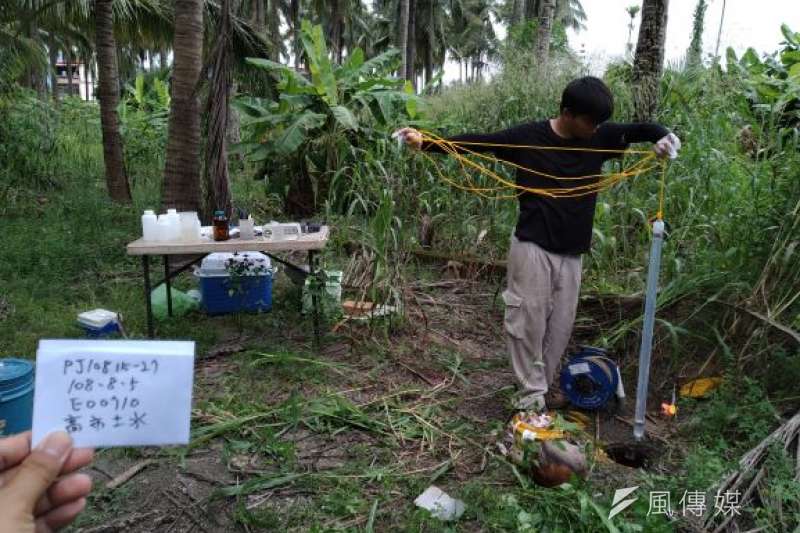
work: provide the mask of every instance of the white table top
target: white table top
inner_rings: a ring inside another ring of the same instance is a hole
[[[267,240],[260,236],[247,240],[235,238],[224,241],[214,241],[209,237],[203,237],[199,240],[193,241],[145,241],[141,238],[127,244],[127,255],[165,255],[204,254],[216,252],[228,252],[251,251],[267,252],[280,251],[302,251],[323,249],[328,242],[330,230],[329,226],[322,226],[319,232],[301,234],[298,238],[293,240],[277,241]],[[208,231],[208,227],[203,227],[204,233]]]

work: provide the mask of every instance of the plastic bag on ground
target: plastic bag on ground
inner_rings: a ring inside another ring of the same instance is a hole
[[[185,315],[194,310],[198,309],[200,305],[199,301],[174,287],[171,287],[171,293],[173,317],[179,317]],[[153,315],[155,319],[160,320],[168,319],[167,293],[165,284],[161,284],[152,290],[150,296]]]

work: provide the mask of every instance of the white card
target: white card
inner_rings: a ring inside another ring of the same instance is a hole
[[[187,444],[189,440],[195,342],[189,341],[62,340],[40,340],[37,353],[32,438],[34,446],[51,431],[64,430],[71,434],[76,447],[92,447]]]

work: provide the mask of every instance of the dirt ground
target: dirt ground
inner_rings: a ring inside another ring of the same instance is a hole
[[[310,349],[310,321],[293,320],[262,331],[234,332],[196,358],[194,428],[252,415],[298,398],[302,400],[336,398],[373,415],[385,405],[388,424],[376,426],[345,411],[301,419],[293,424],[254,418],[252,422],[187,449],[102,450],[89,471],[97,487],[86,514],[73,530],[83,532],[205,532],[281,530],[304,531],[311,522],[319,529],[364,529],[369,513],[338,511],[336,505],[358,493],[364,500],[380,493],[395,499],[391,509],[382,508],[375,521],[375,530],[392,530],[413,509],[413,500],[432,479],[444,488],[476,479],[489,486],[513,486],[516,481],[508,468],[498,467],[496,441],[512,411],[513,380],[504,345],[498,281],[444,280],[410,285],[406,288],[406,321],[389,329],[346,322],[327,338],[318,355]],[[629,400],[619,412],[585,413],[591,422],[581,439],[599,449],[609,444],[631,442],[635,384],[635,352],[612,355],[621,363]],[[638,306],[635,302],[602,302],[588,298],[581,302],[574,343],[590,340],[598,328]],[[651,441],[660,448],[648,468],[666,471],[677,458],[670,450],[676,428],[654,416],[649,426]],[[598,453],[592,463],[589,480],[605,486],[623,486],[636,472]],[[282,353],[296,353],[319,362],[304,366],[287,363],[253,366],[252,354],[280,344]],[[653,370],[652,413],[657,413],[658,401],[671,391],[671,380],[660,374],[657,352]],[[293,472],[314,474],[315,483],[294,483],[284,477],[287,463]],[[379,472],[402,472],[402,480],[387,488]],[[132,469],[141,469],[113,490],[105,486]],[[259,523],[240,518],[265,509],[270,517]],[[460,531],[480,531],[480,524],[459,523]],[[229,495],[243,486],[248,489],[239,497]],[[336,477],[336,485],[328,484],[327,472]]]

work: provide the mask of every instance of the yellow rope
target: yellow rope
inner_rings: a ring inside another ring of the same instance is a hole
[[[625,150],[507,144],[493,143],[457,142],[447,140],[427,131],[421,131],[423,141],[435,145],[458,162],[466,179],[466,184],[458,183],[443,174],[437,162],[425,152],[421,152],[432,164],[440,178],[453,187],[470,192],[489,199],[514,199],[526,192],[552,198],[575,198],[604,191],[623,181],[654,169],[660,165],[661,171],[659,197],[659,206],[656,218],[661,220],[663,216],[666,174],[666,161],[655,161],[656,154],[649,150]],[[501,148],[594,152],[598,153],[637,154],[644,157],[620,172],[608,174],[594,174],[582,176],[558,176],[527,168],[509,161],[472,150],[466,147],[479,145]],[[594,180],[590,183],[577,185],[569,188],[535,188],[523,186],[508,180],[468,156],[494,163],[500,163],[558,181]],[[493,187],[478,186],[472,182],[467,166],[497,182],[501,186]],[[504,189],[515,190],[513,194],[498,195],[492,196],[487,193],[495,193]]]

